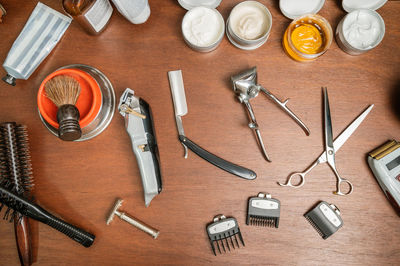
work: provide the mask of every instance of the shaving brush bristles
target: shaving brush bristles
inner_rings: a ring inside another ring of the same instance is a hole
[[[64,75],[60,75],[53,78],[46,82],[45,87],[46,96],[59,108],[60,107],[67,104],[71,105],[75,105],[79,97],[81,89],[78,81],[73,78],[69,76]]]
[[[79,82],[73,78],[69,76],[64,75],[60,75],[53,78],[46,82],[45,87],[46,96],[58,107],[57,116],[57,120],[59,124],[58,133],[59,138],[63,140],[70,141],[76,140],[80,138],[82,133],[79,123],[80,116],[79,111],[75,105],[79,97],[81,88]]]

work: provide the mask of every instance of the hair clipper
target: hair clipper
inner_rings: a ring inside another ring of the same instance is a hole
[[[118,108],[120,113],[125,119],[125,127],[131,139],[133,151],[136,157],[140,172],[143,186],[145,203],[146,207],[147,207],[155,196],[161,192],[162,188],[161,173],[160,168],[158,148],[153,123],[151,111],[149,104],[141,98],[134,96],[134,91],[128,88],[127,88],[121,96]]]

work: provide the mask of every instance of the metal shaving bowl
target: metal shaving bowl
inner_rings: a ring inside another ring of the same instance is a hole
[[[84,71],[92,76],[98,84],[101,91],[102,97],[102,104],[98,113],[96,117],[86,126],[82,128],[82,134],[81,138],[75,141],[83,141],[88,140],[97,136],[107,128],[111,121],[114,113],[115,107],[115,95],[114,90],[111,83],[107,77],[101,72],[97,69],[93,67],[81,64],[71,64],[57,69],[57,70],[69,68],[73,68],[78,69]],[[47,122],[43,117],[39,110],[39,116],[41,120],[46,127],[50,132],[56,136],[58,136],[58,130]]]

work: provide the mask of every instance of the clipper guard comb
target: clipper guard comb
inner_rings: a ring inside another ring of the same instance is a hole
[[[216,257],[216,251],[215,246],[217,247],[219,254],[222,254],[221,249],[225,254],[227,250],[231,252],[231,247],[236,248],[234,242],[238,248],[240,247],[238,237],[243,246],[245,246],[236,218],[230,217],[228,218],[223,215],[218,215],[214,217],[213,222],[208,225],[206,229],[210,242],[212,250]]]
[[[343,226],[343,221],[341,218],[339,209],[335,205],[322,201],[315,207],[304,215],[304,216],[316,230],[320,234],[323,239],[326,239],[337,231]]]
[[[266,193],[259,193],[257,197],[251,197],[248,202],[248,210],[246,224],[249,225],[269,227],[273,227],[278,228],[279,224],[280,212],[280,201],[276,199],[271,198],[271,195]]]

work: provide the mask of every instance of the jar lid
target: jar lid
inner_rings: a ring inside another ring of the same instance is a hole
[[[189,10],[195,7],[201,6],[211,8],[215,8],[219,6],[222,0],[178,0],[179,4],[184,8],[188,10]]]
[[[318,13],[323,6],[325,2],[325,0],[280,0],[279,2],[279,6],[282,13],[287,17],[291,19],[296,19],[294,18],[299,17],[308,14],[314,14]]]
[[[343,0],[342,3],[343,9],[348,12],[351,12],[358,9],[365,9],[376,10],[383,6],[387,1],[388,0]]]

